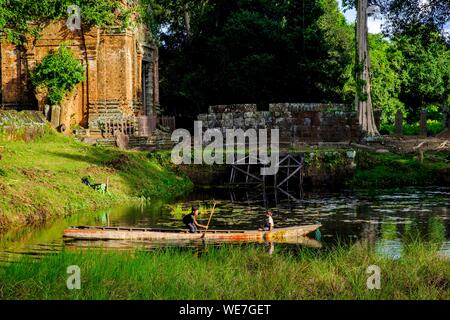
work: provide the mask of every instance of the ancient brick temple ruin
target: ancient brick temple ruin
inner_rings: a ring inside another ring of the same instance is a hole
[[[225,136],[225,129],[271,129],[278,128],[280,131],[280,142],[285,145],[293,147],[303,143],[332,142],[355,141],[360,139],[361,134],[356,115],[353,106],[338,104],[304,103],[279,103],[275,104],[270,104],[268,111],[258,111],[257,106],[253,104],[237,105],[228,105],[210,106],[208,114],[202,114],[198,116],[198,120],[203,122],[203,129],[220,129]]]
[[[21,47],[5,42],[0,42],[0,78],[1,82],[0,107],[7,110],[38,110],[47,114],[47,118],[56,126],[63,125],[67,128],[80,126],[86,129],[83,134],[95,137],[104,137],[111,136],[115,130],[120,129],[128,133],[137,131],[141,122],[141,133],[149,129],[147,118],[155,116],[159,107],[158,50],[152,43],[148,32],[142,27],[132,30],[123,30],[118,27],[94,28],[89,30],[72,32],[66,26],[64,20],[47,25],[38,39],[31,39]],[[50,52],[57,49],[61,43],[65,43],[79,59],[85,68],[85,81],[79,84],[72,95],[68,96],[56,112],[49,109],[32,86],[30,80],[30,71]]]

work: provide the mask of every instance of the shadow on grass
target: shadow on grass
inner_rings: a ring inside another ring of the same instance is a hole
[[[162,165],[156,160],[151,159],[144,153],[133,153],[107,148],[98,148],[92,147],[88,149],[84,149],[82,154],[77,154],[61,152],[49,152],[50,155],[67,159],[71,161],[84,162],[90,165],[102,167],[106,169],[113,170],[116,175],[120,176],[129,189],[133,191],[133,196],[149,198],[170,199],[180,196],[191,190],[191,183],[187,178],[172,171],[168,166]],[[80,175],[80,183],[82,178]]]

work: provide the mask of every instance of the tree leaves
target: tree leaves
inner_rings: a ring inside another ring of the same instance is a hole
[[[353,31],[345,22],[335,0],[305,0],[299,1],[277,0],[230,0],[203,1],[196,5],[179,0],[170,2],[169,8],[189,4],[192,37],[188,39],[182,14],[183,7],[179,7],[173,12],[179,12],[178,17],[173,13],[165,20],[169,25],[161,30],[161,101],[170,111],[190,115],[201,110],[205,110],[208,105],[219,103],[240,103],[255,102],[264,105],[277,101],[291,102],[306,101],[340,101],[342,97],[342,88],[345,81],[344,70],[352,62],[353,48],[351,40]]]
[[[76,5],[80,7],[82,24],[87,27],[97,26],[102,27],[116,24],[120,24],[126,19],[126,10],[120,11],[122,7],[119,0],[15,0],[0,0],[0,32],[4,32],[8,40],[15,44],[22,44],[25,40],[26,36],[30,34],[36,37],[44,26],[53,21],[68,18],[67,9],[70,5]]]
[[[75,86],[80,82],[84,80],[84,69],[81,63],[76,59],[71,51],[64,45],[60,45],[57,51],[47,55],[31,74],[31,78],[32,84],[36,87],[46,87],[48,90],[48,99],[52,105],[56,105],[60,103],[68,92],[72,91]]]

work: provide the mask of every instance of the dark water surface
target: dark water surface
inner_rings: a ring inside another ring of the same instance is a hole
[[[209,210],[213,198],[218,203],[211,224],[211,229],[256,229],[264,223],[263,212],[267,209],[273,210],[276,227],[285,227],[320,222],[323,226],[320,230],[320,240],[324,247],[330,248],[339,241],[347,243],[362,240],[372,243],[378,252],[396,258],[400,256],[403,244],[416,239],[431,241],[439,244],[441,253],[450,257],[450,188],[431,187],[388,190],[323,192],[306,192],[302,195],[299,191],[288,194],[282,191],[263,191],[259,189],[231,191],[222,189],[218,191],[197,190],[182,200],[169,204],[159,202],[143,205],[131,205],[112,208],[101,212],[80,214],[37,228],[31,228],[13,232],[0,236],[0,263],[12,262],[24,255],[40,257],[46,254],[66,249],[82,247],[96,247],[120,249],[126,249],[139,247],[152,248],[164,246],[185,246],[190,247],[199,245],[188,242],[170,242],[86,241],[68,241],[62,239],[63,229],[73,225],[120,226],[177,228],[183,227],[180,219],[183,214],[187,213],[192,205],[200,205],[203,210]],[[207,215],[203,215],[203,221],[206,225]]]

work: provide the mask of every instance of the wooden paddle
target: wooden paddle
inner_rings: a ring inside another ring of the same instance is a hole
[[[216,202],[214,202],[213,208],[210,215],[207,226],[206,225],[206,229],[202,235],[200,239],[203,239],[204,238],[209,227],[210,221],[211,223],[212,216],[213,216],[216,205]]]

